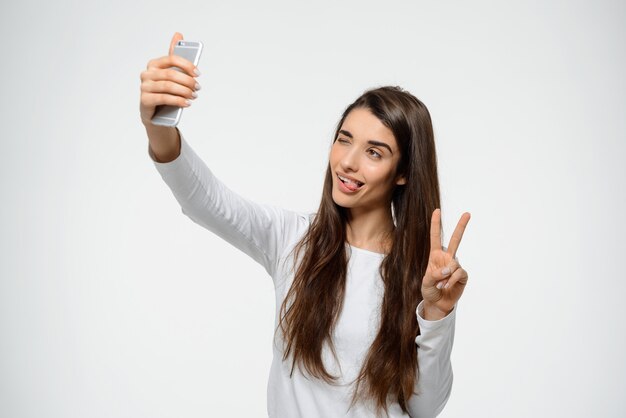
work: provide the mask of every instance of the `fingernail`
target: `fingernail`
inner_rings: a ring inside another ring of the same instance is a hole
[[[197,90],[201,89],[201,87],[197,82],[195,85],[195,90]]]
[[[198,96],[198,95],[195,91],[193,92],[192,93],[192,97],[197,98]]]
[[[187,99],[185,103],[186,106],[190,106],[192,102],[191,100]]]
[[[449,286],[449,282],[445,284],[444,288],[447,289]]]
[[[196,76],[200,76],[201,75],[200,71],[196,68],[194,69],[194,73]]]
[[[439,289],[441,289],[443,286],[443,281],[442,281],[440,282],[435,286]]]
[[[449,275],[450,273],[450,269],[449,267],[445,267],[442,271],[442,275],[445,276]]]

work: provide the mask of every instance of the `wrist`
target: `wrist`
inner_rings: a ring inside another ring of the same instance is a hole
[[[158,162],[165,163],[170,162],[177,158],[180,154],[182,145],[178,129],[175,127],[168,127],[152,125],[150,122],[146,124],[144,124],[149,141],[149,149],[153,155],[153,159]]]
[[[423,306],[423,315],[424,319],[431,321],[439,320],[447,316],[453,310],[451,309],[447,311],[440,309],[433,304],[428,302],[424,301]]]

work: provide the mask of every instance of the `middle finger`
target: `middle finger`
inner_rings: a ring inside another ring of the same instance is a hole
[[[447,251],[453,258],[456,256],[456,252],[460,244],[464,231],[471,217],[470,213],[465,212],[461,217],[450,240],[449,247],[448,245]]]
[[[146,72],[142,78],[145,82],[147,80],[155,82],[162,81],[168,81],[180,84],[192,90],[197,90],[201,87],[194,78],[187,75],[179,71],[172,69],[168,68],[166,69],[153,69]]]
[[[189,99],[194,99],[197,97],[197,93],[187,87],[180,84],[168,81],[163,80],[159,81],[147,81],[142,84],[142,92],[147,93],[151,93],[160,94],[165,93],[182,97]]]

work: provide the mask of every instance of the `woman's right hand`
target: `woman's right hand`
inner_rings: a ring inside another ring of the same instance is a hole
[[[197,96],[196,92],[200,87],[195,78],[200,75],[195,65],[188,60],[173,54],[174,47],[178,41],[183,39],[183,35],[177,32],[172,38],[169,50],[169,55],[150,60],[147,65],[147,69],[141,73],[141,89],[140,112],[142,123],[146,125],[151,124],[151,119],[155,112],[156,107],[160,105],[169,105],[181,107],[188,107]],[[170,68],[174,66],[180,68],[183,72]]]

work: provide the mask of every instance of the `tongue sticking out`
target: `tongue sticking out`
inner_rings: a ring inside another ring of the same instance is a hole
[[[356,184],[351,182],[344,182],[344,185],[349,189],[352,191],[354,191],[358,189],[360,187]]]

